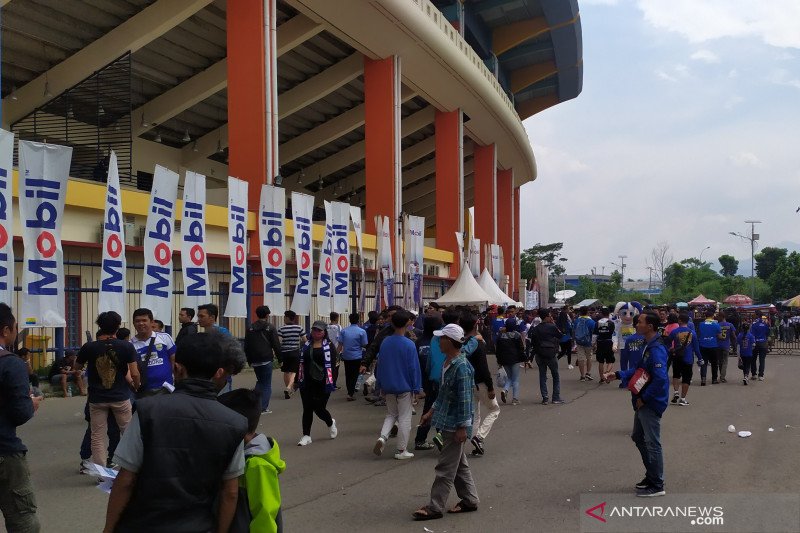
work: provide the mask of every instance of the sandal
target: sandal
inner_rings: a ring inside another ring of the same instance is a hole
[[[416,511],[412,515],[415,521],[424,521],[443,518],[443,513],[431,510],[429,507],[425,506]]]
[[[447,511],[449,514],[453,514],[466,513],[473,512],[478,510],[477,506],[470,505],[463,500],[458,503],[451,509]]]

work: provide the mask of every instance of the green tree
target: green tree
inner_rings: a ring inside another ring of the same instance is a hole
[[[576,289],[576,295],[573,301],[577,302],[586,299],[596,298],[597,284],[591,280],[588,276],[579,276],[578,285]]]
[[[563,243],[555,243],[545,244],[537,243],[533,246],[525,250],[520,254],[521,270],[522,279],[531,279],[536,277],[535,262],[541,260],[551,270],[551,274],[557,277],[564,274],[565,269],[562,263],[567,259],[561,257],[561,251],[563,247]]]
[[[769,280],[770,277],[776,269],[780,259],[786,257],[788,253],[788,250],[784,248],[766,247],[754,256],[755,262],[755,269],[758,277],[764,280]]]
[[[768,279],[768,283],[771,289],[773,298],[783,299],[787,299],[800,293],[800,253],[793,252],[787,256],[780,258],[777,263],[774,271]]]
[[[720,274],[726,277],[733,276],[737,273],[738,267],[739,262],[733,256],[726,254],[722,254],[718,259],[721,266]]]

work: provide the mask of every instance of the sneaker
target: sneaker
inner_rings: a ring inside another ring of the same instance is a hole
[[[383,455],[382,454],[386,441],[386,439],[382,436],[377,439],[375,444],[373,448],[373,453],[377,456]]]
[[[585,376],[581,376],[579,380],[580,382],[584,382],[587,381],[587,380]]]
[[[261,414],[272,414],[273,412],[273,411],[269,409],[265,409],[261,411]]]
[[[742,383],[743,381],[743,385],[747,386],[748,384],[748,380],[745,376],[745,378],[743,378]]]
[[[91,474],[93,472],[92,463],[90,459],[85,459],[81,461],[79,469],[79,473],[85,475]]]
[[[520,404],[520,401],[518,399],[514,398],[512,401],[511,405],[515,406]]]
[[[475,449],[473,454],[478,455],[484,455],[483,440],[477,436],[473,436],[470,440]]]
[[[443,451],[442,450],[444,446],[443,440],[443,437],[441,433],[437,433],[432,439],[433,443],[439,451]]]
[[[505,390],[501,390],[501,399],[502,403],[507,403],[507,391]]]
[[[645,477],[640,482],[635,485],[636,490],[642,490],[647,488],[651,486],[651,484],[649,480]]]
[[[574,365],[570,364],[569,363],[568,368],[569,370],[573,370],[575,368]]]
[[[751,380],[757,380],[757,376],[756,374],[752,374],[751,376]]]
[[[719,381],[717,380],[712,380],[711,384],[712,382],[712,386],[713,385],[719,384]]]
[[[690,405],[688,401],[684,398],[681,398],[679,402],[678,401],[678,405],[682,406],[686,406]]]
[[[288,388],[284,390],[284,395],[285,399],[289,399],[291,398],[291,394]]]
[[[551,404],[564,404],[565,402],[564,400],[560,399],[555,399],[551,401]]]
[[[720,381],[721,383],[725,383],[727,382],[726,378],[722,377],[721,379],[720,377]]]
[[[435,448],[435,444],[428,442],[425,442],[421,443],[416,443],[415,446],[415,451],[426,451]]]
[[[590,375],[592,374],[587,373],[586,375],[585,373],[585,377],[587,381],[592,381],[594,378]]]
[[[673,395],[673,397],[671,401],[672,404],[677,404],[680,397],[679,393],[676,390]]]
[[[651,485],[646,488],[637,490],[636,497],[653,497],[664,496],[666,493],[663,487],[659,488]]]
[[[758,379],[758,381],[764,381],[764,376],[759,376]]]
[[[547,405],[549,402],[547,398],[543,398],[541,404],[543,405]]]
[[[414,454],[405,450],[401,451],[403,452],[397,451],[393,457],[397,460],[406,460],[410,459],[414,457]]]
[[[308,445],[312,443],[312,440],[310,436],[306,435],[305,435],[298,441],[297,445],[300,446],[304,446]]]
[[[338,433],[338,428],[337,428],[335,419],[332,419],[332,424],[329,428],[330,433],[330,437],[331,439],[335,439],[337,437]]]
[[[117,470],[119,470],[119,466],[111,460],[107,460],[106,467],[110,469]]]

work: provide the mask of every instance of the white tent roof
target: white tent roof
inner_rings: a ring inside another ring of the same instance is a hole
[[[518,304],[513,299],[504,293],[496,283],[485,267],[478,281],[478,285],[489,295],[489,304],[492,304],[506,306],[512,304]]]
[[[458,277],[454,283],[444,295],[434,302],[441,305],[486,305],[491,299],[474,278],[466,263],[462,268]]]

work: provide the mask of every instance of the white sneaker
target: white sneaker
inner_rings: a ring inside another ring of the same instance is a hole
[[[394,458],[397,460],[405,460],[410,459],[414,457],[414,454],[407,451],[407,450],[403,450],[405,451],[395,453]]]
[[[378,456],[382,455],[383,450],[386,442],[386,439],[382,436],[377,439],[377,440],[373,448],[373,453]]]
[[[758,379],[758,381],[764,381],[764,377],[763,376],[759,376]]]
[[[568,369],[571,370],[575,368],[574,365],[570,365],[572,364],[568,365]]]
[[[338,428],[337,428],[335,419],[332,419],[332,424],[329,429],[330,431],[330,437],[331,439],[335,439],[337,437],[338,433]]]
[[[85,475],[90,474],[94,472],[92,465],[93,464],[90,459],[85,459],[81,461],[80,466],[79,473]]]
[[[688,406],[690,405],[688,401],[684,398],[681,398],[678,403],[679,406]]]
[[[312,440],[310,436],[306,435],[304,435],[298,442],[297,446],[304,446],[308,445],[312,443]]]

